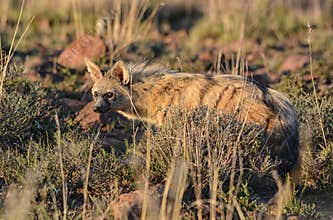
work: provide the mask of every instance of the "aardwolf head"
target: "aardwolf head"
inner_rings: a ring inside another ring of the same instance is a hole
[[[125,65],[123,61],[119,61],[108,71],[103,75],[99,67],[94,63],[87,59],[85,61],[86,65],[91,77],[94,82],[92,89],[92,93],[95,103],[93,108],[95,112],[104,113],[108,111],[119,111],[117,110],[125,111],[130,107],[129,92],[130,76],[129,71]]]

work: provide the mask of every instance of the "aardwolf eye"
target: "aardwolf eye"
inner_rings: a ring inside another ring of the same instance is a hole
[[[95,91],[93,94],[94,97],[98,97],[98,92]]]
[[[110,99],[114,97],[114,93],[112,92],[108,92],[106,95],[106,97]]]

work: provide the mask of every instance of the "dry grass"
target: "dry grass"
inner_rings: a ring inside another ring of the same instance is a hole
[[[33,209],[33,201],[35,200],[36,188],[36,182],[37,174],[30,170],[26,174],[24,187],[20,187],[14,184],[10,186],[8,190],[7,197],[4,203],[5,209],[4,207],[5,212],[2,214],[0,214],[0,219],[26,219],[31,218],[31,213]]]
[[[9,51],[5,54],[3,53],[1,41],[1,35],[0,38],[0,75],[1,73],[0,80],[0,99],[2,98],[3,94],[3,85],[7,74],[8,68],[12,58],[13,58],[14,54],[18,47],[24,36],[25,35],[34,19],[34,17],[31,18],[30,22],[29,22],[17,41],[16,40],[16,39],[18,32],[24,8],[24,5],[25,1],[23,0],[22,2],[14,33],[11,42]]]
[[[103,17],[97,24],[97,33],[101,35],[108,44],[110,60],[121,58],[131,44],[151,39],[154,31],[154,18],[160,7],[159,2],[145,0],[137,1],[124,0],[120,1],[58,0],[40,1],[34,0],[24,1],[16,14],[7,10],[13,2],[9,0],[1,1],[0,29],[8,32],[8,21],[17,15],[8,51],[0,51],[0,96],[6,97],[6,104],[1,105],[0,117],[5,122],[0,127],[8,140],[11,134],[14,139],[6,142],[7,150],[0,149],[0,179],[7,188],[0,188],[1,218],[37,218],[46,219],[97,218],[108,219],[111,215],[111,205],[120,193],[141,189],[145,192],[141,211],[141,219],[157,219],[152,209],[156,209],[160,219],[235,219],[262,219],[267,211],[252,195],[252,184],[264,185],[262,176],[268,177],[269,181],[278,192],[277,208],[273,209],[276,218],[281,219],[288,213],[310,213],[309,216],[317,216],[313,208],[298,202],[293,198],[289,201],[289,196],[295,197],[295,192],[276,175],[270,173],[278,166],[269,156],[269,149],[264,149],[262,129],[255,126],[249,126],[231,119],[221,118],[210,111],[211,119],[203,108],[189,114],[176,112],[163,128],[147,131],[145,140],[137,146],[127,146],[128,153],[120,156],[114,152],[115,148],[108,152],[89,138],[76,135],[77,130],[71,128],[61,114],[56,121],[58,129],[53,127],[42,135],[38,132],[50,109],[45,110],[45,96],[30,85],[17,84],[21,87],[28,88],[29,93],[23,93],[12,84],[6,81],[9,74],[16,71],[11,69],[14,54],[32,22],[31,17],[35,15],[42,16],[50,12],[54,16],[53,21],[61,20],[74,31],[69,33],[71,39],[86,32],[93,33],[86,27],[92,27],[96,17]],[[333,1],[312,1],[309,7],[303,7],[300,1],[270,1],[262,0],[233,2],[222,0],[209,0],[206,5],[199,0],[186,1],[187,7],[197,6],[204,14],[197,26],[190,30],[189,37],[200,39],[192,47],[197,48],[202,39],[210,38],[219,39],[223,44],[230,41],[258,37],[280,40],[302,28],[302,24],[311,16],[311,22],[320,21],[320,25],[327,27],[332,25],[331,19],[322,21],[332,7]],[[310,94],[296,95],[293,99],[300,112],[302,125],[311,124],[311,128],[303,173],[303,186],[313,189],[326,189],[332,186],[332,173],[333,155],[331,115],[332,109],[331,98],[321,98],[316,92],[317,86],[314,79],[315,71],[313,67],[312,46],[317,40],[308,39],[311,78],[314,92]],[[247,48],[239,47],[233,63],[230,67],[230,72],[237,74],[246,74],[248,67],[244,57]],[[163,185],[160,195],[161,203],[152,204],[151,187],[156,184]],[[34,182],[29,174],[29,168],[40,173]],[[222,50],[216,62],[216,71],[220,71]],[[30,108],[43,110],[30,118],[24,116],[33,116]],[[24,99],[14,105],[15,97]],[[289,94],[291,85],[283,86]],[[7,112],[11,112],[14,118],[8,119]],[[14,143],[22,148],[17,149],[9,144]],[[0,44],[4,42],[3,35],[0,35]],[[187,70],[183,62],[180,69]],[[133,167],[131,158],[137,159]],[[3,89],[8,87],[9,95]],[[27,26],[21,31],[22,24]],[[60,126],[64,130],[60,134]],[[143,172],[144,178],[139,177]]]
[[[100,128],[99,128],[96,135],[95,136],[93,140],[90,145],[89,150],[88,160],[87,165],[85,176],[84,187],[83,185],[84,200],[83,204],[82,219],[84,220],[86,216],[86,211],[88,199],[88,190],[89,178],[91,166],[91,162],[92,158],[93,148],[95,143],[98,139],[100,134]]]
[[[312,32],[312,28],[310,23],[308,23],[308,36],[309,52],[310,68],[311,80],[313,88],[313,94],[315,102],[315,106],[317,110],[317,113],[319,117],[319,119],[322,135],[325,147],[327,147],[327,144],[326,137],[323,124],[322,117],[319,104],[318,98],[317,91],[314,79],[313,72],[312,47],[312,38],[311,34]]]
[[[98,34],[105,36],[107,42],[109,46],[110,52],[110,60],[112,61],[115,56],[116,58],[119,54],[121,52],[131,44],[138,41],[143,40],[148,38],[152,31],[153,20],[160,6],[157,1],[152,4],[149,0],[133,1],[123,0],[121,1],[112,1],[112,14],[108,17],[100,18],[96,25],[96,29]]]
[[[160,212],[163,219],[178,219],[180,212],[185,213],[197,219],[203,219],[208,217],[215,218],[232,219],[236,216],[247,216],[251,213],[245,213],[241,207],[238,197],[241,190],[241,185],[245,179],[258,175],[269,175],[269,171],[275,167],[274,161],[270,160],[268,152],[261,143],[263,136],[262,130],[237,122],[232,119],[226,119],[204,109],[199,109],[189,115],[178,113],[166,123],[164,128],[148,136],[150,149],[146,147],[139,147],[143,152],[135,152],[139,157],[145,158],[150,153],[150,183],[160,179],[166,179]],[[260,151],[262,155],[258,158],[257,151]]]
[[[68,190],[66,186],[66,181],[64,171],[62,147],[61,146],[61,129],[58,114],[56,114],[55,117],[56,122],[57,126],[57,132],[56,139],[58,150],[59,161],[60,167],[60,171],[62,187],[62,194],[63,212],[63,219],[66,220],[67,218],[67,204]],[[84,216],[83,217],[84,219]]]

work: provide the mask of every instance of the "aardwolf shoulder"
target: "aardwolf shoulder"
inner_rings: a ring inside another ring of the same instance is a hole
[[[281,158],[288,158],[288,165],[285,169],[290,170],[292,165],[297,162],[299,140],[298,137],[298,125],[294,107],[286,97],[279,92],[270,88],[262,87],[252,82],[247,81],[240,76],[230,75],[211,75],[188,73],[171,73],[166,69],[152,65],[142,65],[130,67],[120,60],[108,71],[103,74],[99,67],[90,61],[86,60],[87,68],[94,82],[92,92],[95,102],[94,111],[99,112],[115,111],[124,115],[129,118],[141,119],[145,121],[159,125],[162,125],[165,119],[174,107],[179,107],[185,111],[190,111],[199,106],[204,105],[211,109],[215,109],[221,113],[235,115],[241,121],[257,124],[264,127],[269,136],[268,140],[268,144],[272,146],[275,155]]]

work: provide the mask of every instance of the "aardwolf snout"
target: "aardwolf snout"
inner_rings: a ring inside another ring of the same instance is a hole
[[[101,97],[99,97],[96,101],[93,107],[93,110],[98,113],[104,113],[110,110],[110,104]]]
[[[101,107],[99,106],[94,106],[93,108],[94,112],[101,113]]]

